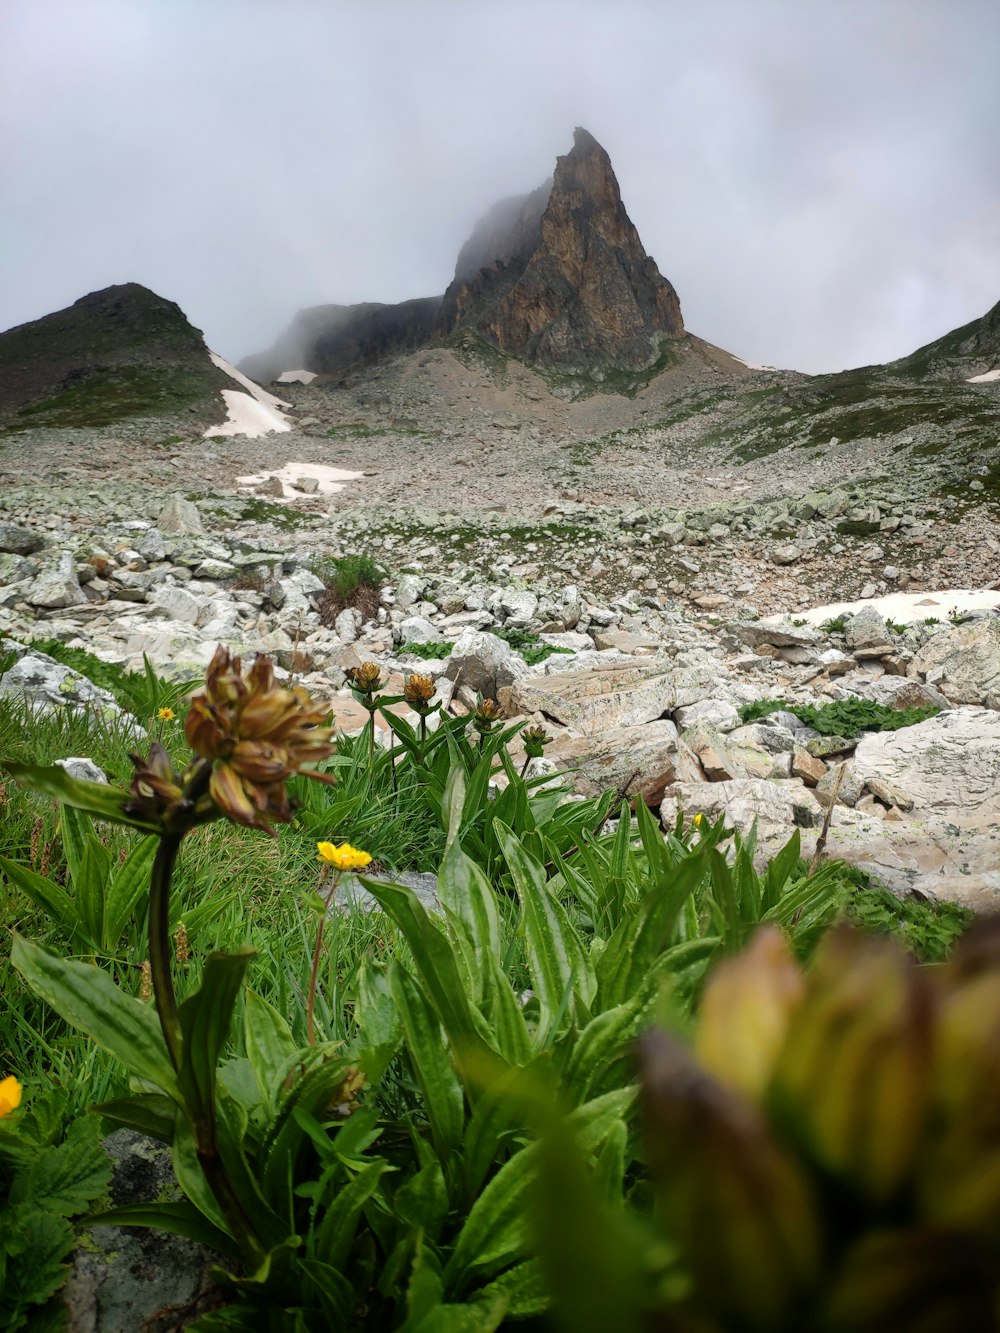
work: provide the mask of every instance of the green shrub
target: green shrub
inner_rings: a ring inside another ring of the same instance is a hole
[[[327,591],[319,598],[320,615],[324,624],[331,625],[337,615],[346,608],[358,608],[366,620],[375,618],[380,602],[380,590],[387,580],[387,575],[369,556],[356,554],[339,557],[314,556],[307,567],[323,581]]]
[[[526,630],[511,628],[491,628],[487,631],[504,640],[515,651],[519,653],[528,665],[535,665],[552,655],[568,653],[572,650],[541,643],[538,635]]]
[[[826,634],[843,633],[850,616],[846,612],[824,621],[820,627]]]
[[[455,646],[453,640],[443,642],[419,642],[402,644],[397,651],[398,656],[412,656],[422,660],[434,660],[448,656]]]
[[[761,720],[778,711],[786,711],[793,714],[820,734],[853,738],[867,731],[890,731],[918,723],[936,715],[940,710],[934,706],[916,707],[899,710],[866,699],[849,698],[821,705],[796,704],[778,700],[760,700],[740,706],[739,713],[742,722],[747,723]]]

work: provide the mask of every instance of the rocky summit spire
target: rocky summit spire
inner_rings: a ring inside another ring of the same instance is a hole
[[[552,182],[521,201],[508,201],[502,213],[511,219],[511,236],[499,234],[497,210],[491,210],[464,247],[456,275],[443,300],[439,325],[444,333],[469,328],[513,357],[571,371],[610,367],[639,369],[656,361],[662,339],[682,336],[684,329],[677,294],[645,251],[621,201],[618,184],[607,153],[586,129],[576,129],[572,152],[558,158]],[[470,274],[468,257],[474,253],[483,265]],[[491,248],[492,262],[482,262]]]

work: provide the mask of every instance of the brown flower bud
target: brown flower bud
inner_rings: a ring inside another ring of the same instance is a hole
[[[407,678],[403,692],[405,701],[420,713],[427,712],[435,691],[434,681],[428,676],[414,673]]]

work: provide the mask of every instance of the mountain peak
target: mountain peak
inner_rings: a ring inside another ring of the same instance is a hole
[[[322,307],[302,314],[270,350],[242,361],[241,368],[264,381],[293,366],[336,378],[388,357],[410,352],[454,333],[470,332],[514,358],[572,374],[611,370],[644,371],[658,364],[665,340],[682,338],[685,332],[677,294],[647,253],[623,205],[617,179],[607,152],[587,129],[577,127],[571,151],[557,159],[553,176],[527,195],[500,200],[479,221],[458,255],[454,277],[444,296],[379,307]]]
[[[518,201],[507,201],[503,207],[510,223],[506,235],[497,232],[495,209],[475,229],[442,304],[443,332],[471,329],[510,355],[569,371],[611,367],[641,369],[656,361],[662,339],[683,336],[684,328],[677,294],[645,251],[623,204],[609,155],[586,129],[576,128],[572,151],[558,158],[551,184]],[[492,248],[491,262],[470,273],[469,252],[480,253]]]

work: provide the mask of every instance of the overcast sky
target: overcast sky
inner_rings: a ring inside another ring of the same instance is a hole
[[[688,329],[748,359],[815,372],[892,359],[987,311],[1000,297],[1000,8],[995,0],[530,0],[0,0],[0,329],[35,318],[113,282],[137,281],[178,302],[215,350],[234,361],[269,344],[300,307],[328,302],[395,301],[444,291],[462,241],[492,201],[539,185],[582,124],[608,149],[631,217],[647,249],[678,291]]]

